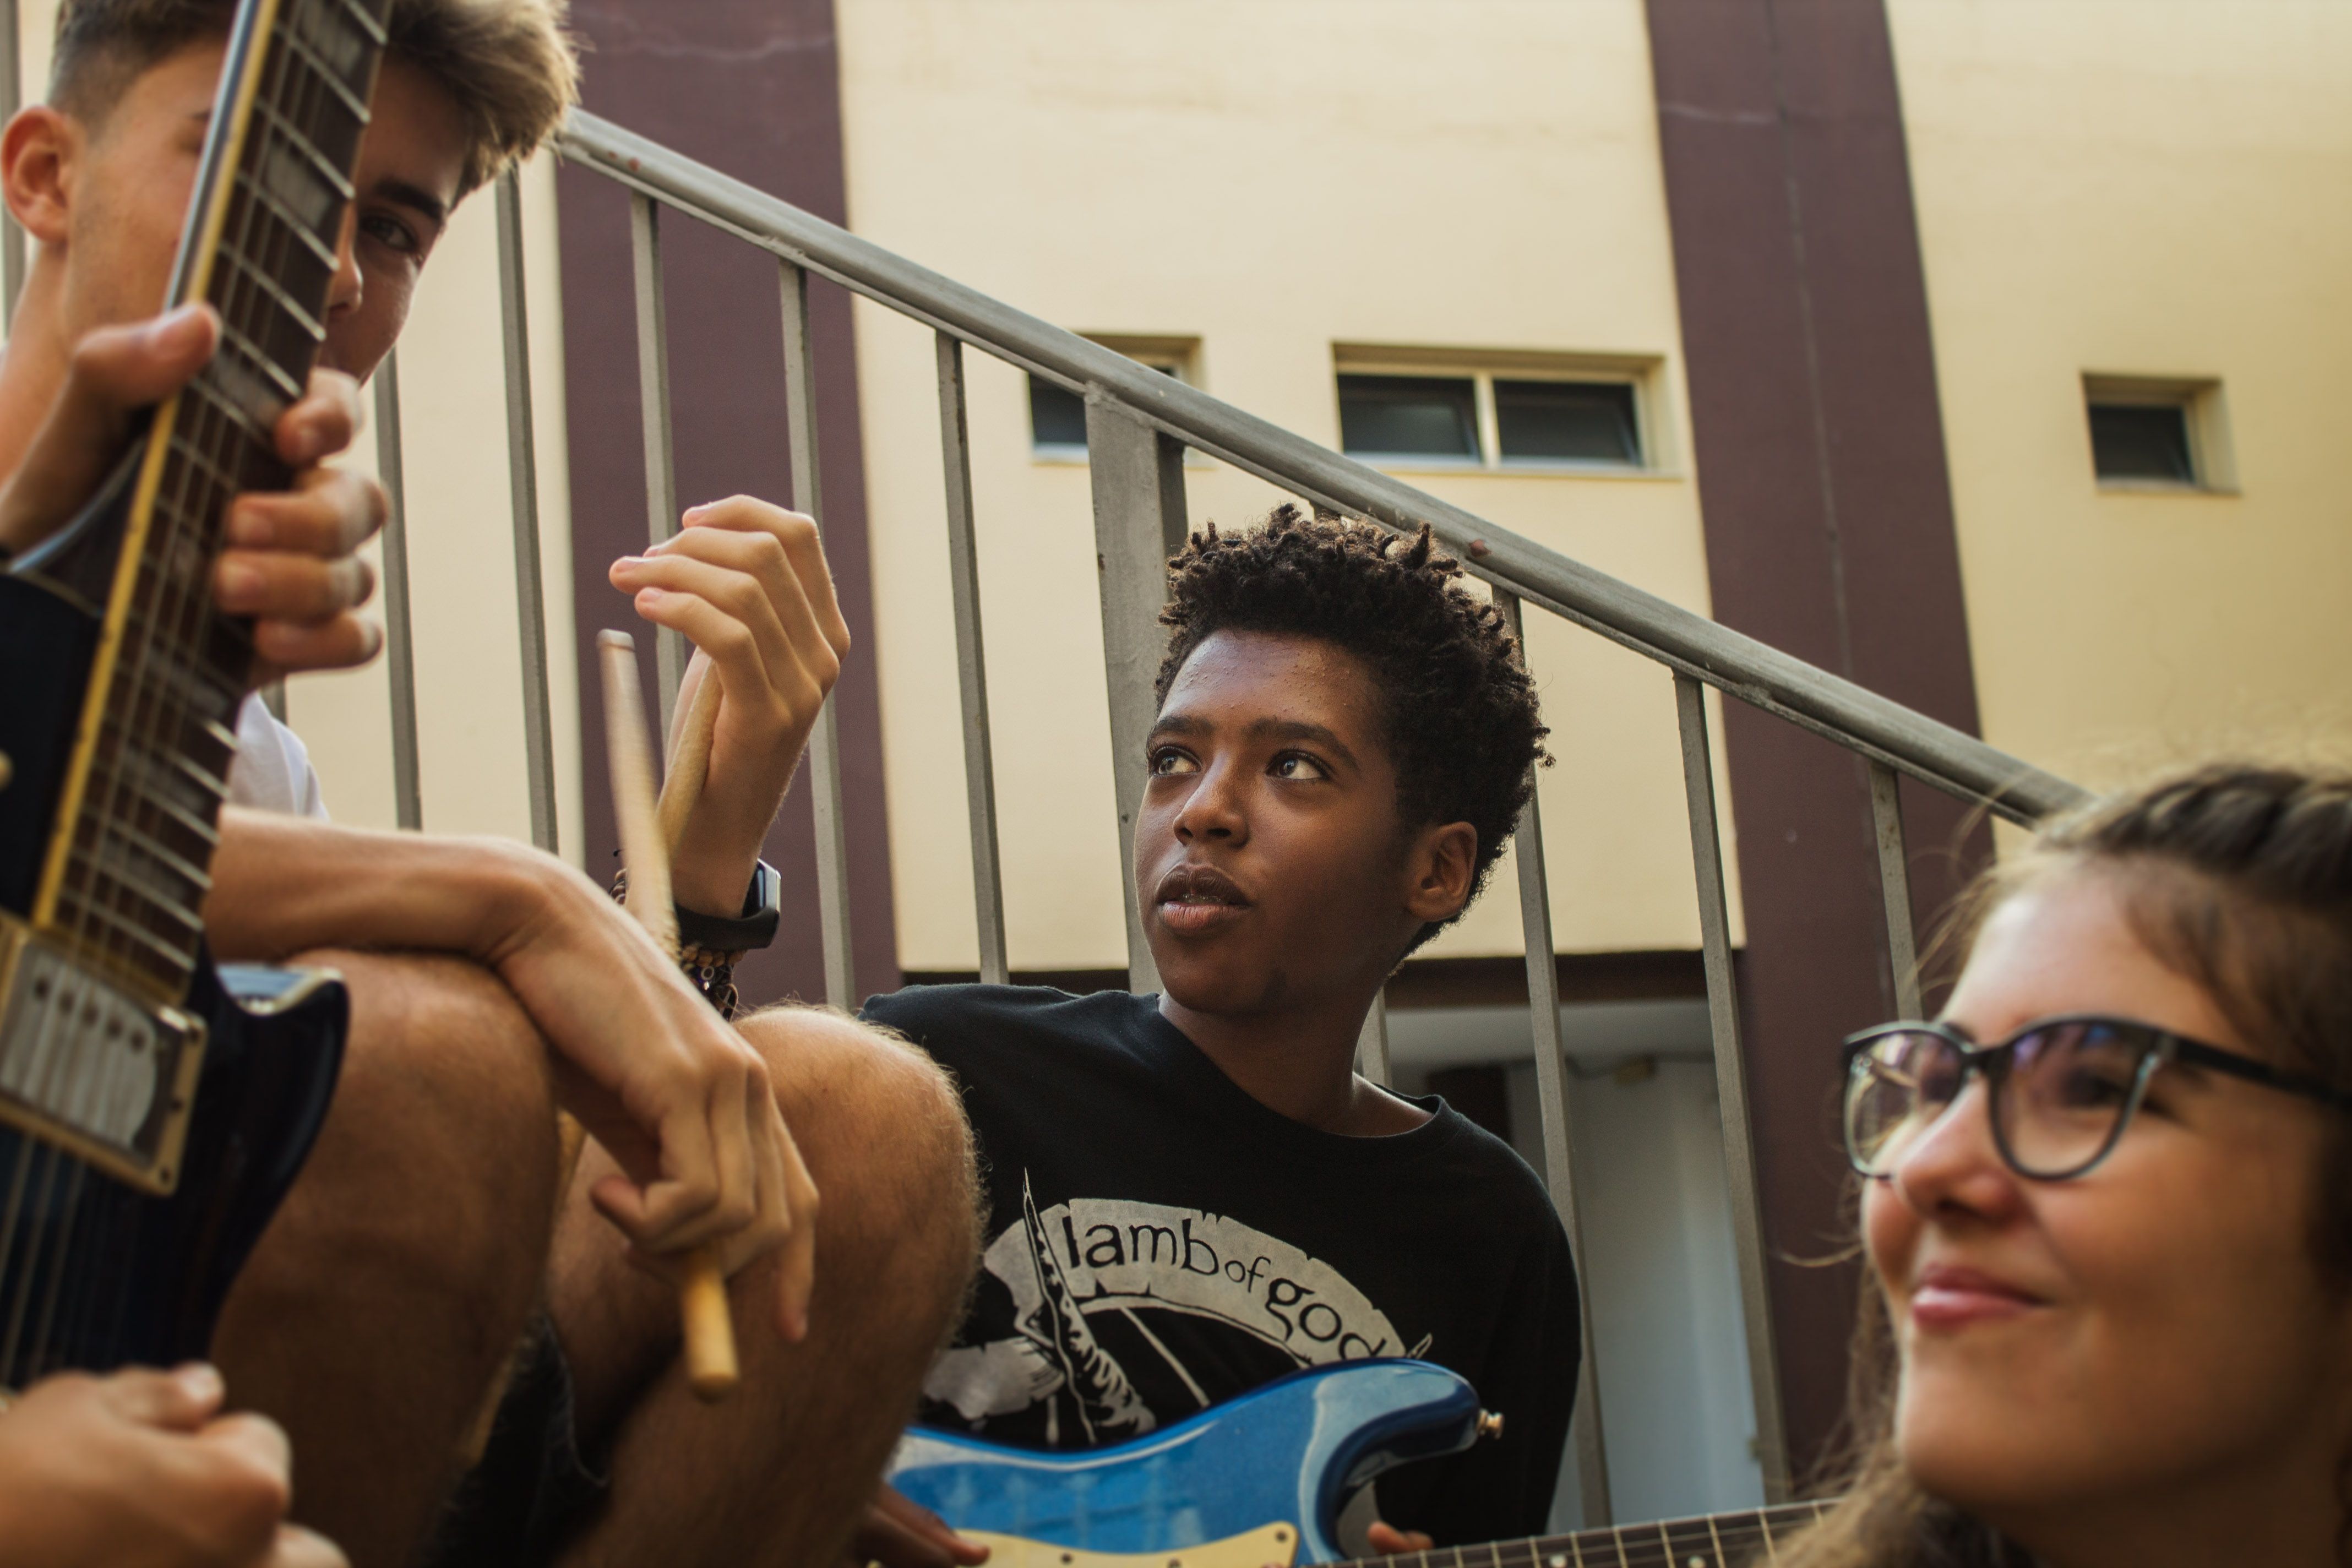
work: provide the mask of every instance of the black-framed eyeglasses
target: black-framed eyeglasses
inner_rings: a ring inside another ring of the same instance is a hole
[[[1986,1079],[1993,1139],[2005,1163],[2021,1177],[2053,1181],[2082,1176],[2108,1156],[2122,1138],[2158,1068],[2169,1063],[2198,1067],[2344,1109],[2352,1109],[2352,1096],[2315,1079],[2133,1021],[2095,1016],[2065,1016],[2036,1021],[2001,1043],[1982,1047],[1941,1023],[1899,1022],[1858,1033],[1844,1043],[1843,1129],[1849,1161],[1864,1176],[1885,1177],[1962,1095],[1971,1076]]]

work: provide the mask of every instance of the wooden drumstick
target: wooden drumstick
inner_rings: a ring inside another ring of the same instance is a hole
[[[605,700],[607,750],[615,813],[628,880],[625,906],[673,961],[679,946],[670,875],[671,840],[656,805],[654,768],[633,637],[607,629],[597,636]],[[740,1380],[730,1311],[717,1246],[706,1243],[689,1253],[679,1290],[685,1356],[689,1384],[698,1397],[710,1402],[730,1394]],[[706,675],[681,736],[681,763],[692,752],[693,789],[679,787],[672,794],[690,804],[707,767],[709,727],[716,715],[717,682]],[[698,744],[689,741],[698,723],[702,731]],[[674,814],[682,821],[683,805]]]

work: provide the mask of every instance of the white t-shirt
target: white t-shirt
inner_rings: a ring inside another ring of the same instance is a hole
[[[247,696],[237,718],[237,746],[229,778],[229,804],[325,820],[327,816],[318,777],[300,738],[272,716],[257,694]]]

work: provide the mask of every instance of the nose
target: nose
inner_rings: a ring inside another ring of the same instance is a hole
[[[335,268],[331,279],[328,301],[328,324],[331,326],[359,310],[362,298],[362,280],[355,258],[355,246],[357,214],[355,208],[347,208],[338,238]]]
[[[1202,773],[1179,811],[1173,826],[1178,841],[1188,844],[1205,839],[1233,845],[1247,842],[1248,824],[1238,769],[1228,761],[1213,760]]]
[[[1905,1151],[1888,1177],[1895,1193],[1907,1207],[1923,1216],[1967,1215],[1989,1221],[2015,1213],[2025,1200],[2021,1182],[2002,1159],[1991,1130],[1990,1086],[1980,1075],[1968,1084],[1958,1098]]]

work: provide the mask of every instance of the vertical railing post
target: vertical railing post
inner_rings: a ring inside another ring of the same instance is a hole
[[[1899,794],[1899,775],[1885,763],[1868,759],[1876,851],[1879,865],[1895,1010],[1902,1018],[1916,1019],[1921,1016],[1920,980],[1907,871],[1906,849]]]
[[[1003,984],[1009,977],[999,844],[993,791],[992,748],[979,587],[965,387],[961,342],[944,331],[935,335],[949,542],[949,563],[957,649],[980,978],[983,984]]]
[[[1384,1088],[1391,1085],[1393,1078],[1384,994],[1376,994],[1360,1028],[1356,1055],[1356,1070],[1369,1080]]]
[[[1611,1523],[1612,1507],[1593,1327],[1592,1264],[1586,1248],[1573,1171],[1570,1092],[1567,1075],[1538,796],[1531,791],[1515,830],[1532,1041],[1537,1074],[1546,1181],[1577,1264],[1588,1282],[1579,1313],[1582,1356],[1571,1429],[1583,1524],[1591,1528]],[[1517,596],[1497,588],[1494,600],[1525,654],[1526,642]]]
[[[1691,677],[1675,674],[1675,683],[1695,868],[1721,1130],[1760,1468],[1768,1503],[1787,1501],[1790,1488],[1744,1059],[1739,1036],[1720,836],[1703,687]]]
[[[632,191],[630,203],[639,384],[647,503],[648,544],[658,544],[677,531],[678,514],[672,441],[672,418],[666,314],[660,254],[659,209],[650,196]],[[656,684],[665,748],[687,659],[683,636],[667,628],[656,628]]]
[[[503,338],[512,538],[515,568],[529,804],[533,844],[551,854],[558,849],[554,765],[535,451],[520,178],[511,167],[496,181],[498,252]]]
[[[21,11],[16,0],[0,0],[0,125],[10,120],[23,104]],[[26,236],[12,214],[0,209],[0,311],[5,311],[6,330],[13,331],[15,313],[24,286],[27,265]]]
[[[848,897],[847,852],[839,757],[837,700],[827,700],[821,709],[812,731],[809,752],[824,971],[827,1003],[854,1009],[861,1000],[856,993]],[[823,526],[816,399],[806,274],[791,263],[781,263],[782,336],[786,377],[788,438],[793,507]]]
[[[397,349],[386,353],[373,379],[378,471],[388,501],[382,549],[386,667],[389,679],[394,802],[397,826],[405,830],[420,829],[422,822],[412,603],[405,531],[404,480],[398,384]]]
[[[1113,760],[1129,939],[1130,989],[1140,994],[1158,990],[1159,977],[1146,941],[1135,886],[1134,832],[1145,785],[1142,749],[1157,713],[1152,689],[1167,636],[1158,618],[1167,598],[1167,560],[1181,547],[1188,525],[1181,444],[1133,418],[1113,403],[1089,395],[1086,412]]]

